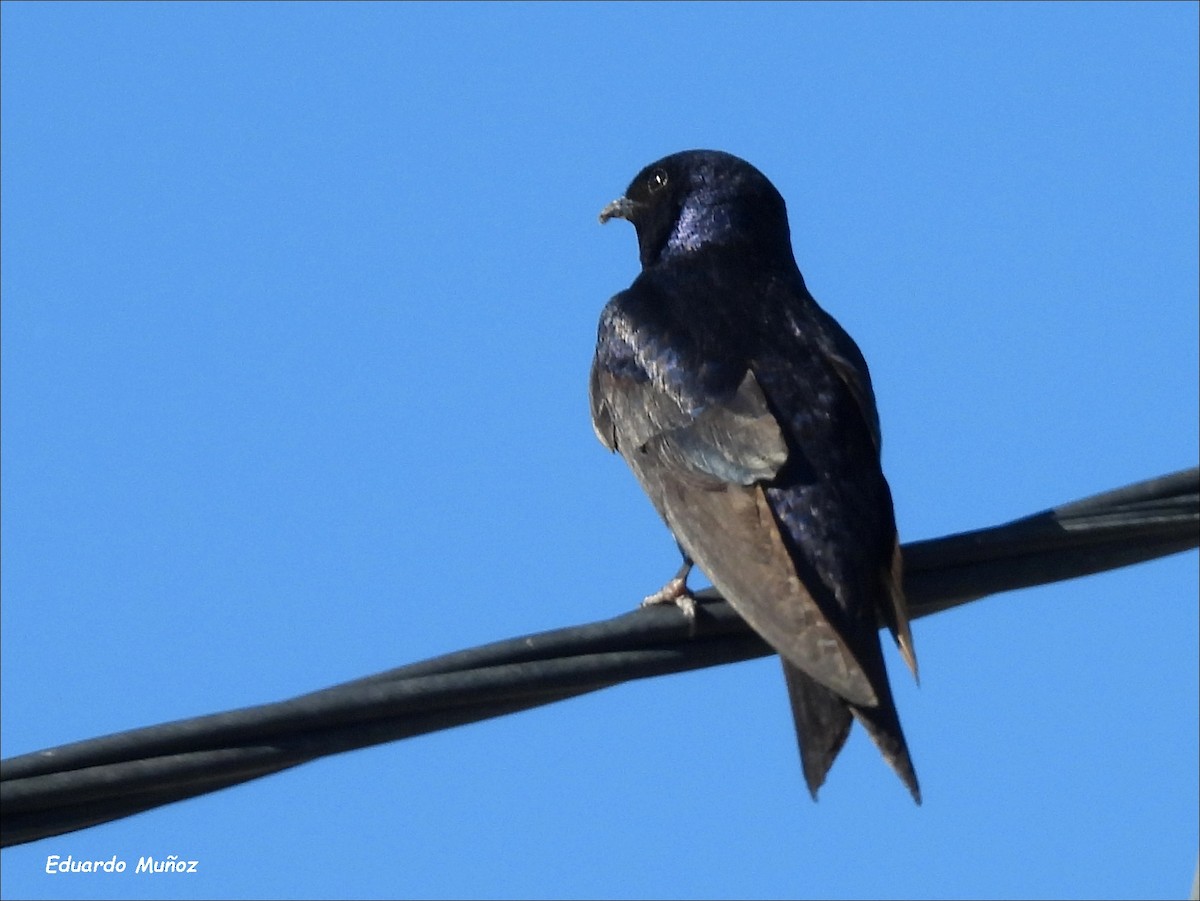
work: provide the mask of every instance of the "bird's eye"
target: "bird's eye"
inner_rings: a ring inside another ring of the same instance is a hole
[[[648,182],[648,190],[652,193],[656,193],[666,187],[668,180],[668,176],[665,170],[661,169],[656,169],[650,176]]]

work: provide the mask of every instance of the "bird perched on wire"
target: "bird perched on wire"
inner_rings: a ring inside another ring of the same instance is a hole
[[[676,603],[696,615],[686,580],[694,561],[728,602],[782,657],[807,785],[814,798],[857,718],[919,804],[919,787],[889,686],[877,628],[886,623],[915,678],[916,664],[901,583],[901,561],[890,490],[881,469],[879,421],[867,366],[855,342],[812,298],[794,259],[785,202],[771,182],[752,165],[728,153],[696,150],[669,155],[638,172],[623,196],[605,207],[599,219],[626,218],[636,229],[642,270],[630,287],[612,298],[602,312],[589,387],[592,422],[602,444],[623,456],[680,545],[685,561],[678,574],[644,603]]]

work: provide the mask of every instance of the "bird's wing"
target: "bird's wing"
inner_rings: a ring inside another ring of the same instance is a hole
[[[821,307],[805,292],[806,301],[801,317],[814,319],[821,338],[819,342],[820,351],[850,392],[867,426],[877,450],[881,448],[881,432],[876,401],[867,365],[858,345],[836,320]],[[807,328],[804,324],[793,322],[792,327],[796,329]]]
[[[878,698],[865,673],[800,577],[760,483],[772,479],[788,459],[785,438],[752,371],[745,369],[732,389],[716,394],[685,378],[698,367],[664,365],[649,356],[649,351],[664,345],[647,337],[643,322],[634,330],[619,306],[620,294],[603,316],[597,356],[591,375],[591,402],[594,424],[602,442],[620,451],[685,550],[744,619],[778,652],[817,681],[860,706],[875,706]]]
[[[780,534],[779,525],[761,486],[721,482],[663,464],[643,464],[662,468],[656,474],[661,481],[664,514],[679,541],[722,594],[757,633],[794,666],[854,704],[870,707],[878,702],[877,695],[863,669],[799,576],[793,559]],[[670,459],[673,454],[647,449],[650,458]]]
[[[628,456],[630,450],[645,447],[656,437],[671,436],[664,448],[674,464],[725,481],[747,484],[772,478],[787,459],[788,450],[782,433],[755,378],[744,364],[719,365],[694,361],[686,339],[650,325],[638,313],[647,305],[640,292],[632,289],[615,296],[602,314],[596,355],[590,372],[589,389],[593,426],[601,443]]]
[[[856,343],[834,318],[813,301],[805,309],[815,316],[823,336],[820,346],[822,354],[849,392],[862,416],[878,453],[881,449],[881,432],[875,397],[866,361]],[[882,575],[885,603],[881,605],[880,612],[902,656],[914,677],[918,678],[918,668],[906,601],[902,586],[903,562],[898,537],[894,544],[889,563]]]
[[[661,360],[649,360],[646,347],[642,346],[633,318],[625,308],[636,304],[636,293],[627,291],[613,297],[601,315],[596,350],[589,378],[589,395],[593,427],[601,443],[613,451],[642,445],[654,435],[688,424],[698,403],[680,383],[671,391],[666,384],[667,365]],[[657,385],[651,374],[658,373]]]
[[[893,547],[888,565],[882,574],[885,603],[880,604],[880,612],[902,656],[914,677],[918,678],[918,670],[906,601],[902,586],[903,560],[898,536]],[[829,351],[825,355],[834,371],[846,386],[861,411],[871,433],[878,454],[881,445],[878,415],[869,378],[865,374],[865,363],[861,369],[843,354]]]

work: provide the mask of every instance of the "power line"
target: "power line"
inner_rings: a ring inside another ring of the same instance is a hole
[[[643,608],[609,620],[516,638],[442,656],[284,701],[133,730],[0,760],[0,846],[9,846],[81,829],[278,772],[314,759],[521,711],[629,681],[755,658],[773,653],[713,590],[698,592],[699,614],[693,625],[672,607]],[[998,526],[904,545],[905,585],[912,617],[929,615],[995,593],[1086,575],[1196,548],[1200,543],[1200,469],[1193,468],[1071,503]]]

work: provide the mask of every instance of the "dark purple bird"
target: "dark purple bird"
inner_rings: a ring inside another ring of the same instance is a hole
[[[881,469],[879,421],[867,366],[853,339],[811,298],[794,258],[784,200],[768,179],[746,161],[719,151],[687,151],[666,157],[640,171],[622,197],[603,209],[600,219],[625,218],[636,227],[642,270],[629,288],[613,297],[602,312],[590,381],[591,418],[601,442],[624,457],[684,552],[684,567],[647,603],[673,602],[694,613],[685,578],[694,560],[733,607],[782,657],[806,781],[814,799],[856,718],[918,802],[919,787],[888,683],[878,630],[886,623],[915,677],[916,665],[901,581],[901,560],[890,491]]]

